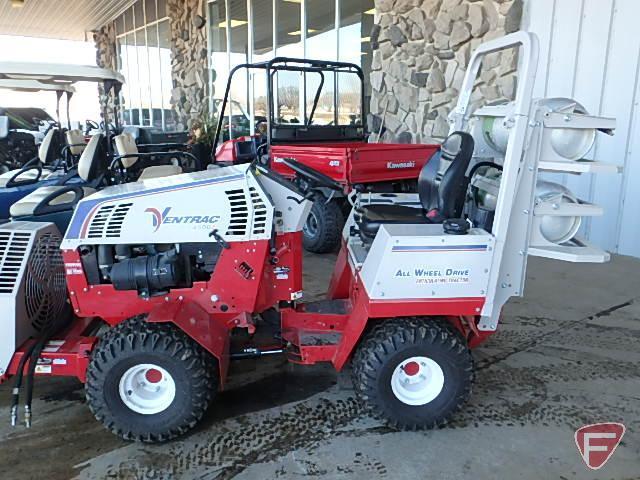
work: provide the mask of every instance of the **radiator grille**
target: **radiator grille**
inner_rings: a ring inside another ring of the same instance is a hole
[[[253,224],[252,231],[254,235],[264,234],[266,230],[267,214],[267,207],[264,202],[258,191],[254,187],[250,187],[250,192],[253,209],[254,216],[253,217]]]
[[[121,234],[122,226],[125,218],[133,203],[126,203],[115,205],[107,205],[100,207],[98,211],[92,220],[88,230],[87,238],[119,238]]]
[[[17,285],[20,272],[23,266],[25,260],[30,239],[32,234],[30,232],[8,231],[2,231],[0,234],[0,293],[13,293]]]
[[[230,207],[230,221],[226,236],[245,236],[248,228],[248,221],[249,211],[247,198],[244,189],[235,189],[231,190],[225,191]]]

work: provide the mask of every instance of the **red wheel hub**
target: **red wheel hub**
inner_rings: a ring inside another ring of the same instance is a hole
[[[416,375],[419,371],[420,367],[418,363],[414,361],[413,361],[406,363],[403,367],[403,369],[404,373],[408,376],[412,376]]]
[[[145,377],[147,381],[154,384],[160,382],[162,379],[162,374],[159,370],[152,368],[148,369],[145,373]]]

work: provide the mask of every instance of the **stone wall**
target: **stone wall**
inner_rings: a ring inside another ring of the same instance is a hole
[[[377,14],[371,37],[373,52],[371,80],[372,90],[369,120],[370,129],[376,133],[384,116],[384,142],[428,143],[446,137],[449,128],[447,116],[456,102],[471,52],[483,42],[519,30],[522,13],[522,0],[375,0]],[[486,57],[472,100],[473,103],[513,98],[516,87],[517,54],[512,50]]]
[[[201,27],[199,15],[203,14],[200,0],[167,0],[167,11],[170,19],[171,37],[171,61],[173,86],[171,98],[171,103],[181,123],[179,129],[190,127],[193,120],[201,115],[207,109],[207,90],[208,82],[206,26]]]

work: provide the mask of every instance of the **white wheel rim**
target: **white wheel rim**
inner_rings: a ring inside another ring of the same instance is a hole
[[[416,356],[405,359],[397,365],[393,372],[391,379],[391,387],[393,392],[397,399],[406,404],[414,406],[424,405],[432,401],[440,394],[443,389],[444,383],[444,374],[442,369],[437,362],[429,358],[420,356]]]
[[[122,376],[119,383],[119,390],[120,398],[127,407],[135,412],[146,415],[155,414],[159,413],[167,409],[171,404],[175,398],[176,388],[175,383],[172,377],[166,370],[159,366],[154,364],[139,364],[128,369]]]

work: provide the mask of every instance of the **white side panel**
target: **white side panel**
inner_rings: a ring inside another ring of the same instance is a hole
[[[599,135],[595,146],[586,158],[626,167],[622,176],[588,175],[579,176],[544,174],[547,179],[558,181],[559,178],[581,198],[605,207],[605,216],[585,222],[583,235],[597,246],[629,255],[640,256],[640,244],[637,240],[640,228],[635,218],[637,207],[640,203],[640,193],[636,187],[640,174],[640,148],[638,137],[640,114],[638,83],[640,59],[640,37],[636,20],[640,17],[640,2],[636,0],[526,0],[523,29],[538,34],[540,41],[540,61],[535,89],[535,97],[570,96],[583,104],[591,114],[616,118],[618,123],[615,137]]]
[[[390,300],[411,298],[416,299],[468,298],[485,297],[489,278],[489,270],[493,256],[494,238],[483,230],[473,229],[466,235],[445,235],[441,225],[382,225],[362,266],[361,276],[370,299]]]
[[[312,202],[304,199],[304,197],[298,194],[286,186],[265,175],[260,175],[256,177],[260,183],[268,194],[275,208],[275,213],[276,217],[275,224],[276,231],[279,233],[288,233],[301,231],[312,207]]]

